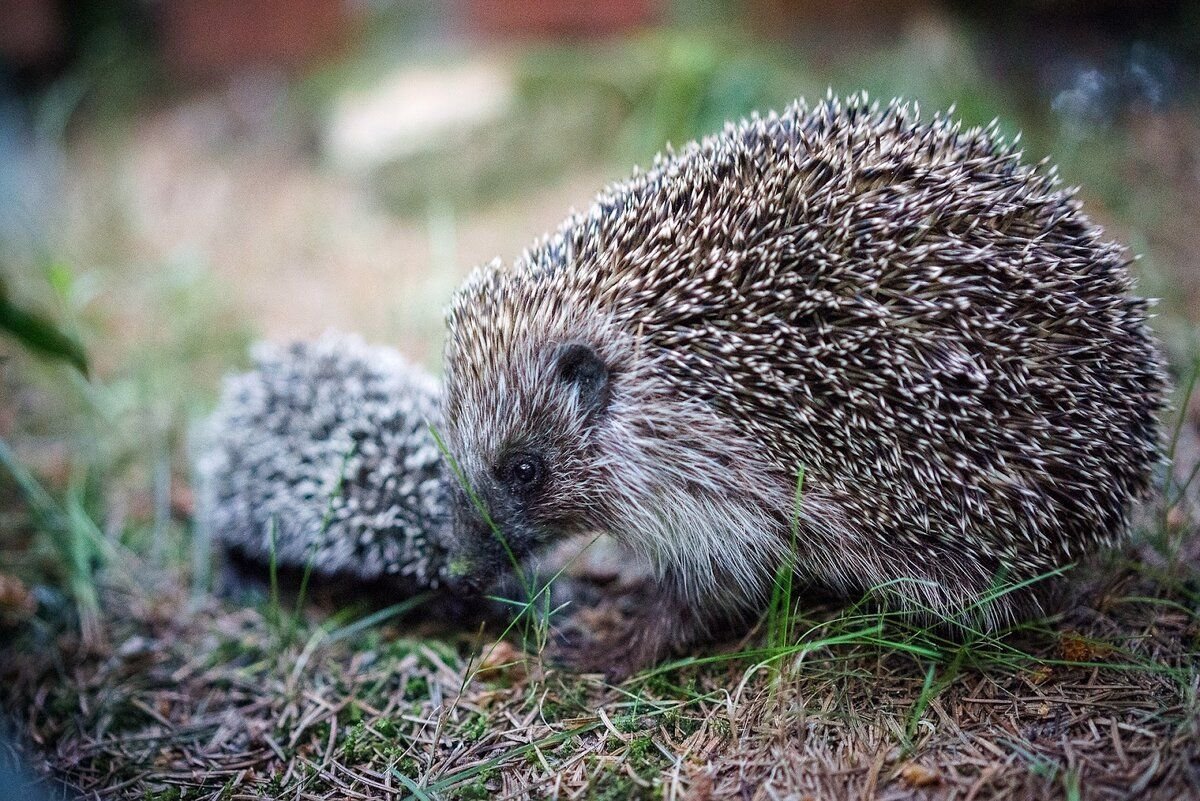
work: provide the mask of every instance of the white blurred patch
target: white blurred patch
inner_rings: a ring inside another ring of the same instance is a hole
[[[480,127],[501,117],[511,105],[515,95],[515,84],[511,69],[505,63],[477,60],[454,66],[440,64],[408,67],[385,78],[371,88],[347,94],[336,103],[328,134],[327,147],[330,158],[339,167],[353,171],[367,171],[397,158],[444,145],[446,138]]]

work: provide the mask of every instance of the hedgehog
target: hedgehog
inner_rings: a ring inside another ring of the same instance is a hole
[[[531,549],[583,531],[603,530],[654,567],[656,587],[618,642],[577,642],[563,652],[576,665],[620,674],[699,643],[717,625],[761,612],[780,569],[789,565],[808,584],[849,595],[869,590],[898,615],[966,631],[992,631],[1044,611],[1039,579],[1129,535],[1132,507],[1147,494],[1161,450],[1158,414],[1164,405],[1165,375],[1148,322],[1148,301],[1131,294],[1130,259],[1089,218],[1046,161],[1031,165],[992,125],[966,128],[949,113],[928,118],[902,100],[881,106],[858,95],[750,118],[654,160],[653,167],[609,188],[511,263],[476,267],[448,306],[443,411],[447,445],[463,481],[454,487],[452,549],[463,568],[456,582],[484,588]]]
[[[391,349],[366,345],[358,336],[330,332],[313,342],[279,346],[261,342],[252,349],[253,371],[227,378],[219,404],[200,432],[196,461],[199,526],[235,561],[305,570],[324,577],[345,579],[353,586],[381,580],[392,592],[407,595],[444,586],[450,528],[449,480],[431,428],[439,425],[439,390],[435,379]]]

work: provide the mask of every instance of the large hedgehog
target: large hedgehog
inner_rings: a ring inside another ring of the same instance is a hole
[[[964,130],[945,116],[923,121],[907,104],[878,107],[860,96],[752,119],[658,159],[653,168],[611,188],[512,264],[480,267],[458,292],[449,311],[444,410],[448,444],[466,483],[455,502],[456,537],[469,584],[486,585],[534,546],[583,530],[601,530],[649,557],[660,573],[660,597],[643,607],[622,650],[602,644],[569,652],[581,665],[631,670],[699,637],[716,620],[761,610],[777,571],[788,560],[810,580],[849,592],[880,586],[895,605],[930,619],[993,628],[1037,610],[1037,593],[1011,589],[1127,535],[1132,504],[1146,492],[1158,452],[1165,379],[1147,321],[1147,301],[1130,295],[1128,260],[1119,246],[1106,240],[1049,168],[1027,165],[993,128]]]
[[[359,337],[331,332],[314,342],[277,346],[262,342],[254,349],[254,370],[227,379],[218,408],[204,426],[198,441],[199,523],[232,558],[262,567],[271,563],[293,570],[312,569],[317,575],[361,581],[381,580],[392,593],[409,594],[443,584],[450,522],[448,475],[429,427],[439,422],[437,381],[390,349],[366,345]]]

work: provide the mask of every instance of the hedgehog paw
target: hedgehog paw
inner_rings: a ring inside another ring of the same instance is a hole
[[[597,603],[574,605],[550,621],[551,637],[544,654],[548,661],[578,672],[601,673],[611,680],[620,680],[655,664],[673,652],[698,642],[703,635],[692,623],[688,610],[673,597],[648,584],[629,591],[605,595]]]

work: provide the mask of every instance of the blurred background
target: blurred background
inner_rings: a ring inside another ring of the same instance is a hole
[[[1027,158],[1054,160],[1094,216],[1139,255],[1139,290],[1162,299],[1156,322],[1177,367],[1192,363],[1200,285],[1200,115],[1197,104],[1200,4],[1178,0],[1012,0],[1003,4],[918,0],[345,0],[0,0],[0,329],[0,487],[0,623],[64,609],[97,614],[93,572],[115,553],[135,552],[161,565],[189,565],[187,431],[213,403],[221,374],[244,365],[250,340],[312,337],[331,327],[358,331],[438,370],[443,307],[458,281],[478,262],[513,256],[598,190],[665,146],[715,131],[727,120],[803,98],[865,90],[881,100],[902,94],[929,112],[951,106],[969,124],[999,119],[1007,136],[1021,135]]]

